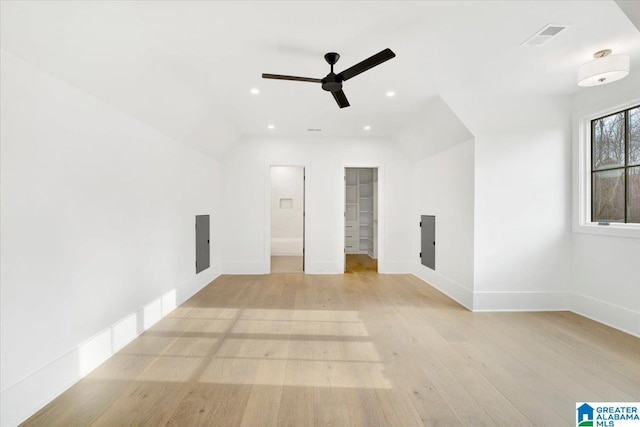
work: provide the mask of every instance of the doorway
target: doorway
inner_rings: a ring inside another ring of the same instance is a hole
[[[345,168],[345,204],[344,208],[345,216],[345,233],[344,237],[345,269],[345,273],[362,272],[378,272],[378,168]]]
[[[271,192],[271,273],[299,273],[304,272],[305,200],[305,168],[300,166],[270,166]]]

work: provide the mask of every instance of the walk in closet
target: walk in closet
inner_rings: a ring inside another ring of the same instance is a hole
[[[372,258],[377,258],[377,214],[378,172],[377,168],[345,168],[345,254],[367,254]]]

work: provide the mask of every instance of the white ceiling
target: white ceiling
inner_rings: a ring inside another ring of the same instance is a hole
[[[230,140],[247,135],[311,136],[307,128],[323,128],[322,135],[354,137],[369,136],[392,137],[418,121],[435,95],[459,94],[540,95],[573,94],[581,90],[575,83],[577,68],[596,51],[607,47],[632,56],[632,72],[640,72],[640,33],[613,1],[377,2],[182,2],[158,1],[122,2],[1,2],[1,44],[4,49],[65,80],[176,139],[209,153],[221,152]],[[322,55],[335,50],[342,56],[335,68],[338,72],[387,47],[393,49],[397,57],[345,83],[344,89],[352,107],[340,110],[329,93],[322,91],[318,84],[260,79],[263,72],[322,78],[330,70]],[[521,43],[548,23],[571,25],[548,44],[537,48],[520,47]],[[258,96],[248,93],[253,86],[261,90]],[[398,95],[389,99],[384,94],[393,89]],[[362,131],[364,124],[373,127],[369,132]],[[277,127],[268,131],[267,124]]]

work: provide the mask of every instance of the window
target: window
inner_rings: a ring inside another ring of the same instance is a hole
[[[591,121],[591,221],[601,223],[640,223],[640,106],[636,106]]]

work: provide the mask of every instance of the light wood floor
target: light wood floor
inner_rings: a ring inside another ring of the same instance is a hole
[[[271,256],[271,273],[286,273],[303,272],[303,256]]]
[[[571,313],[471,313],[412,276],[356,273],[333,276],[313,276],[298,274],[275,274],[264,276],[222,276],[169,315],[27,421],[28,426],[339,426],[570,426],[575,425],[575,403],[585,401],[640,401],[640,340]]]
[[[345,264],[345,273],[377,272],[377,260],[372,258],[368,255],[364,254],[347,254]]]

